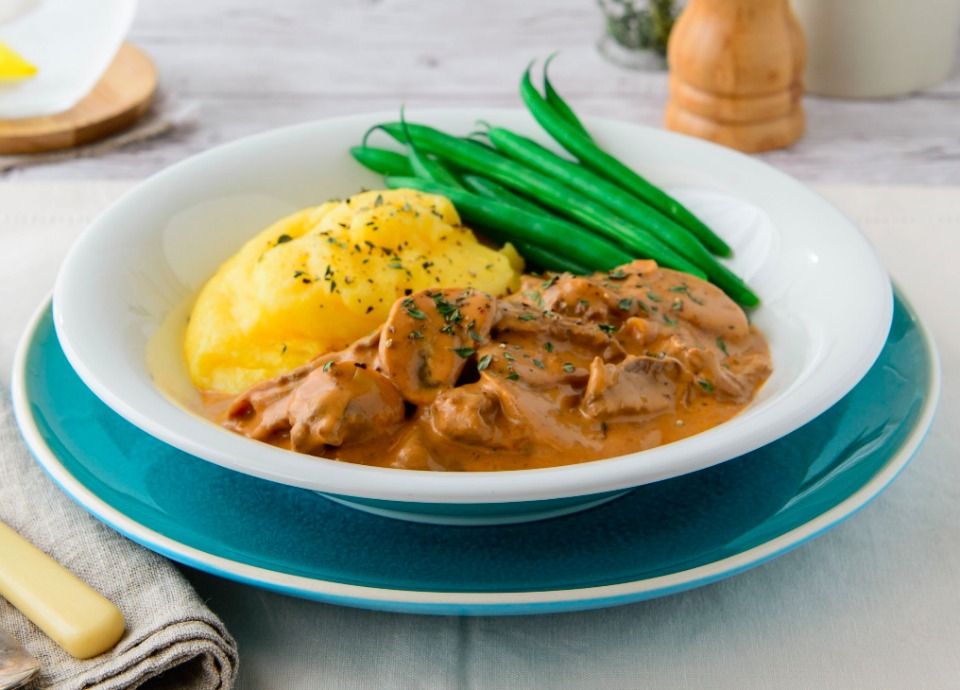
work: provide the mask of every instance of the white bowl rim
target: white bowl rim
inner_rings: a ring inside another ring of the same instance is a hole
[[[94,220],[72,247],[57,278],[53,299],[55,326],[66,356],[87,386],[108,405],[133,424],[185,452],[229,468],[269,480],[339,495],[414,503],[505,503],[587,495],[627,488],[703,469],[760,447],[805,424],[837,402],[864,376],[882,349],[892,317],[893,296],[889,278],[872,247],[855,225],[822,197],[794,179],[760,161],[719,146],[666,131],[605,119],[586,119],[591,128],[655,139],[682,152],[691,152],[713,162],[719,161],[761,188],[757,197],[774,199],[785,194],[830,220],[835,231],[854,248],[859,271],[871,300],[855,305],[869,314],[855,313],[862,339],[853,353],[849,343],[835,343],[849,351],[842,367],[832,368],[830,380],[780,399],[775,423],[744,431],[743,416],[687,439],[646,451],[609,459],[545,469],[502,472],[449,473],[408,471],[357,465],[297,454],[231,434],[180,409],[159,392],[122,380],[122,372],[96,351],[105,344],[104,336],[84,327],[84,313],[97,305],[84,304],[77,290],[92,269],[84,254],[90,244],[107,238],[155,188],[173,184],[185,172],[243,154],[245,149],[302,136],[332,125],[365,125],[397,118],[393,111],[346,116],[288,126],[248,137],[210,149],[163,170],[122,196]],[[408,112],[408,118],[429,122],[447,117],[518,118],[518,110],[442,108]],[[156,416],[144,411],[145,400],[163,413]]]

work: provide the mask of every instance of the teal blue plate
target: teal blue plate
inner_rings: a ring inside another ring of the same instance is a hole
[[[87,389],[68,364],[55,335],[49,305],[39,311],[21,346],[14,374],[14,404],[19,425],[36,459],[60,487],[84,508],[121,533],[174,560],[211,573],[296,596],[345,605],[404,612],[475,615],[556,612],[616,605],[668,594],[713,582],[761,563],[799,545],[845,519],[878,495],[910,461],[931,423],[939,390],[938,360],[927,331],[899,294],[889,338],[879,358],[864,379],[834,407],[798,430],[761,449],[699,472],[643,486],[609,503],[573,515],[530,523],[490,527],[457,527],[420,524],[379,517],[342,506],[314,492],[254,478],[187,455],[149,436],[114,413]]]

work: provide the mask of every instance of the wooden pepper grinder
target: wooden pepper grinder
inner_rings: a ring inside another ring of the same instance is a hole
[[[668,44],[669,78],[669,99],[665,114],[665,126],[669,129],[719,143],[746,152],[758,152],[789,146],[803,134],[805,120],[802,106],[803,74],[806,52],[802,30],[788,0],[690,0],[674,27]]]

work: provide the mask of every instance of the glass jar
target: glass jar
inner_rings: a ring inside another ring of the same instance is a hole
[[[633,69],[658,70],[666,69],[666,51],[668,38],[681,8],[680,0],[597,0],[604,17],[604,31],[598,43],[598,49],[602,55],[615,64]]]

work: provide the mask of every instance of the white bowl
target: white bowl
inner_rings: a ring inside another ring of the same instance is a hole
[[[319,491],[364,509],[405,518],[450,523],[530,520],[582,508],[639,485],[699,470],[758,448],[803,425],[838,401],[867,371],[884,345],[892,314],[892,290],[886,272],[865,237],[838,210],[802,184],[760,162],[727,149],[671,133],[617,122],[594,120],[587,123],[599,143],[689,205],[736,249],[730,265],[761,295],[762,305],[750,316],[768,337],[775,370],[753,403],[735,419],[690,438],[640,453],[558,468],[497,473],[434,473],[368,467],[297,454],[240,437],[190,412],[177,398],[189,391],[177,329],[160,329],[171,313],[184,307],[217,266],[264,226],[296,209],[382,185],[380,178],[354,163],[348,151],[372,124],[397,119],[394,112],[321,121],[272,131],[211,150],[174,166],[144,182],[113,205],[88,227],[70,251],[54,288],[56,332],[71,363],[89,387],[119,414],[163,441],[208,461],[262,478]],[[543,139],[542,133],[525,112],[504,110],[437,110],[408,113],[409,120],[431,123],[453,133],[468,133],[479,118]],[[147,364],[148,343],[166,391],[157,386]]]

